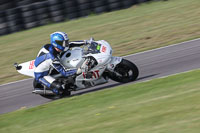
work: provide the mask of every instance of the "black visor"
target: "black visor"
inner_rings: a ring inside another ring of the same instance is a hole
[[[69,45],[69,41],[67,40],[63,41],[57,40],[54,41],[59,45],[64,47],[68,47]]]

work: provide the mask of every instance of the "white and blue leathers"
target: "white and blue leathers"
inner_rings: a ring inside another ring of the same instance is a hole
[[[46,86],[46,87],[51,88],[51,85],[55,80],[56,79],[49,75],[49,74],[51,67],[55,68],[56,70],[64,76],[67,77],[75,74],[77,70],[78,69],[68,70],[66,71],[62,65],[59,60],[60,53],[59,53],[54,49],[53,45],[49,44],[47,44],[40,50],[38,54],[34,64],[35,66],[34,74],[35,76],[35,80],[39,83]],[[79,46],[85,44],[85,41],[78,41],[74,42],[70,42],[70,47]]]
[[[52,82],[56,80],[52,77],[53,76],[48,75],[51,67],[53,67],[54,68],[64,76],[67,77],[76,73],[77,70],[76,69],[65,71],[65,70],[61,63],[60,65],[59,57],[59,53],[54,49],[52,45],[48,44],[47,44],[40,50],[38,54],[34,64],[35,66],[34,74],[35,76],[35,80],[40,83],[44,85],[49,88],[50,88]]]

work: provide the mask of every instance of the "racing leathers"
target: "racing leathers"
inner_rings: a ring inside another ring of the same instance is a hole
[[[76,74],[77,70],[78,69],[65,70],[65,69],[60,62],[60,53],[56,51],[52,45],[50,44],[46,44],[39,52],[35,60],[35,64],[34,62],[35,68],[34,73],[36,82],[37,82],[53,90],[53,92],[57,94],[59,89],[62,89],[62,85],[56,81],[57,80],[50,75],[49,75],[51,68],[53,68],[55,69],[65,77],[67,77]],[[77,41],[73,42],[70,42],[69,44],[69,48],[71,47],[80,46],[87,43],[84,41]]]

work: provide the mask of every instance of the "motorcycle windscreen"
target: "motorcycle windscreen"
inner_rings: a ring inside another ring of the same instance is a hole
[[[28,76],[34,77],[34,68],[35,68],[34,64],[35,60],[32,60],[24,63],[22,63],[18,65],[22,67],[18,70],[17,71],[22,74]]]

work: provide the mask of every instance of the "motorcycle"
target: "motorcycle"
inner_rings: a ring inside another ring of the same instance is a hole
[[[55,95],[50,88],[48,88],[38,83],[34,79],[33,84],[34,89],[32,93],[38,94],[46,98],[53,99],[61,98],[63,97],[70,96],[72,91],[77,91],[83,89],[87,89],[87,88],[107,83],[109,79],[113,80],[117,82],[124,83],[135,81],[139,75],[139,71],[136,65],[130,61],[122,58],[123,57],[116,57],[112,56],[112,49],[110,45],[107,41],[103,40],[95,41],[92,38],[90,41],[91,43],[82,47],[75,47],[66,51],[61,54],[60,63],[67,69],[71,69],[76,68],[82,71],[78,74],[68,77],[64,77],[53,68],[49,72],[49,74],[62,84],[63,89],[63,93],[59,95]],[[35,78],[34,77],[34,63],[35,59],[27,62],[19,64],[15,63],[14,65],[17,71],[21,74]]]

